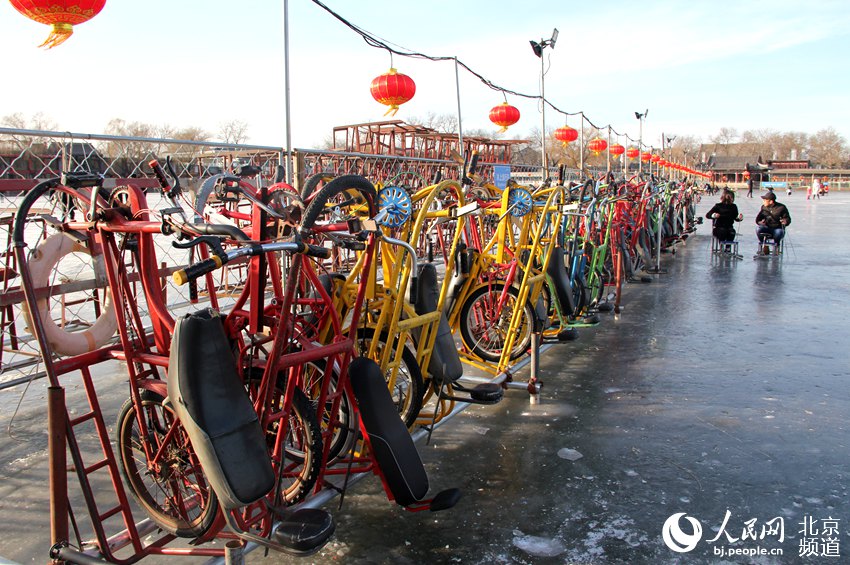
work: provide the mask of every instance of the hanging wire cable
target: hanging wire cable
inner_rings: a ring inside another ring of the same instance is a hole
[[[526,94],[496,84],[471,68],[455,56],[432,56],[402,46],[380,37],[354,24],[330,8],[319,0],[312,0],[313,3],[320,7],[344,25],[359,35],[370,46],[388,51],[392,59],[393,54],[405,57],[435,61],[454,61],[492,90],[526,99],[538,100],[540,108],[545,104],[557,112],[567,116],[582,115],[583,119],[593,128],[599,131],[612,126],[608,125],[598,126],[586,117],[582,111],[568,112],[559,108],[541,95]],[[624,136],[632,143],[639,142],[627,134],[618,132],[612,128],[612,133]]]
[[[519,92],[496,84],[471,68],[462,61],[453,56],[434,56],[411,50],[382,39],[347,20],[319,0],[312,0],[312,2],[320,7],[353,31],[362,37],[367,44],[373,47],[384,49],[393,54],[406,57],[435,61],[457,61],[458,65],[477,78],[490,89],[526,99],[541,100],[542,96]],[[554,110],[567,116],[577,115],[581,112],[567,112],[555,106],[548,100],[542,99],[543,103],[547,104]]]

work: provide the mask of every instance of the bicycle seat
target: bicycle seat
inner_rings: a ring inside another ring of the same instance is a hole
[[[244,164],[235,166],[233,169],[233,173],[238,177],[253,177],[257,175],[261,172],[261,168],[259,166]]]
[[[382,372],[378,364],[372,360],[364,357],[358,357],[350,363],[348,371],[351,384],[371,446],[374,457],[389,490],[396,502],[405,507],[422,500],[430,489],[427,474],[408,430],[399,416],[398,410],[392,399]]]
[[[479,403],[498,403],[503,396],[504,392],[500,385],[493,383],[481,383],[468,389],[456,383],[463,375],[463,366],[444,311],[440,316],[435,339],[428,367],[429,374],[441,387],[450,385],[469,394],[472,401]],[[417,314],[421,315],[433,312],[437,309],[439,296],[436,267],[432,264],[426,263],[419,266],[418,279],[418,290],[414,306]],[[469,399],[455,399],[469,402]]]
[[[275,478],[264,434],[256,413],[241,381],[219,313],[208,308],[195,313],[186,315],[176,321],[172,339],[167,384],[169,400],[189,436],[205,474],[223,507],[227,509],[235,509],[257,501],[266,495],[274,486]]]
[[[100,187],[103,181],[103,176],[99,174],[82,171],[70,171],[62,173],[60,182],[67,187],[77,189],[85,187],[97,186]]]
[[[574,312],[575,308],[571,287],[565,264],[565,255],[564,248],[560,246],[556,246],[553,250],[547,269],[547,273],[552,280],[555,288],[555,297],[558,301],[561,312],[568,317]]]
[[[430,376],[442,384],[451,384],[463,375],[463,367],[444,312],[440,317],[436,336],[428,368]],[[414,306],[417,314],[422,315],[435,311],[439,300],[439,290],[437,284],[437,276],[436,267],[430,263],[419,265],[418,280],[418,290]]]
[[[466,282],[472,265],[475,261],[478,253],[473,249],[467,249],[464,244],[460,244],[455,256],[455,267],[450,281],[446,300],[444,306],[444,314],[447,315],[457,306],[458,297],[462,288]]]

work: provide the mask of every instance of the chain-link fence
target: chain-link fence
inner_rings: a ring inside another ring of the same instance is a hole
[[[239,165],[254,165],[262,172],[251,182],[269,184],[281,178],[292,178],[296,189],[314,173],[360,174],[381,185],[393,184],[413,190],[432,184],[436,179],[459,178],[461,168],[453,161],[315,150],[296,149],[289,156],[282,148],[239,144],[53,132],[0,128],[0,236],[6,244],[0,252],[0,334],[3,340],[0,355],[0,388],[23,382],[40,375],[38,346],[28,329],[22,306],[24,299],[12,246],[12,228],[16,211],[24,195],[40,181],[59,176],[62,172],[81,171],[102,174],[107,191],[130,183],[144,189],[155,189],[158,184],[148,163],[152,158],[164,162],[168,156],[186,191],[186,203],[191,206],[201,184],[211,176],[232,170]],[[101,272],[84,253],[68,252],[49,271],[50,314],[55,324],[65,330],[90,327],[103,312],[105,283]],[[190,288],[172,284],[170,274],[190,261],[189,251],[172,248],[169,237],[162,236],[158,244],[161,280],[170,306],[176,315],[185,309],[196,309],[205,299],[193,293]],[[538,183],[541,178],[541,167],[511,165],[510,174],[520,183]],[[237,269],[222,275],[220,291],[225,300],[238,289],[244,272]],[[479,172],[484,178],[493,180],[498,163],[480,163]],[[150,209],[158,209],[161,201],[155,190],[147,190]],[[27,251],[32,253],[49,240],[45,235]],[[569,171],[569,178],[577,177],[577,171]],[[63,204],[47,202],[40,207]],[[35,210],[48,216],[50,210]]]

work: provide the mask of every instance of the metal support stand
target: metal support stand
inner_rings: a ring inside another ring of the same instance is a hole
[[[663,226],[663,207],[659,207],[657,222],[657,236],[656,261],[656,265],[654,269],[648,269],[647,272],[655,274],[661,274],[667,271],[661,269],[661,246]]]
[[[243,551],[244,547],[242,542],[238,540],[230,540],[225,545],[225,565],[244,565],[244,555]]]
[[[67,542],[69,537],[68,520],[68,501],[66,449],[66,420],[65,395],[64,388],[59,386],[49,386],[48,391],[48,445],[49,467],[50,517],[51,544],[61,544]]]
[[[539,374],[539,366],[540,346],[542,339],[542,332],[533,332],[531,336],[531,348],[530,355],[531,359],[530,364],[530,376],[527,385],[527,389],[530,395],[534,397],[539,394],[541,383],[538,378]]]

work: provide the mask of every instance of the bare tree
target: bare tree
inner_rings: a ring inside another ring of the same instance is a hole
[[[810,138],[809,143],[809,157],[818,165],[830,168],[834,168],[839,166],[847,159],[848,147],[845,139],[838,134],[834,128],[830,127],[819,131]]]
[[[774,153],[777,155],[776,159],[783,160],[795,160],[802,159],[809,144],[809,138],[808,134],[801,132],[783,132],[775,135],[771,142],[774,149]]]
[[[687,162],[688,166],[692,166],[702,158],[698,154],[701,144],[701,140],[693,136],[685,135],[677,135],[670,147],[672,158],[675,161],[683,163]]]
[[[761,129],[759,130],[748,130],[743,132],[740,139],[741,143],[747,147],[742,149],[749,154],[753,154],[761,156],[763,160],[767,160],[776,158],[776,150],[774,147],[773,140],[777,134],[775,131],[767,129]]]
[[[26,129],[44,131],[55,131],[58,127],[55,121],[41,112],[38,112],[28,119],[22,113],[15,113],[5,116],[0,120],[0,124],[6,127],[20,129]]]
[[[728,127],[723,127],[716,136],[710,137],[710,142],[726,146],[733,143],[736,143],[739,137],[737,129]]]
[[[234,119],[220,124],[219,127],[219,134],[222,141],[233,144],[239,144],[249,140],[248,131],[249,127],[247,123],[243,121]]]
[[[407,119],[407,123],[430,128],[442,133],[456,133],[458,130],[458,121],[456,115],[446,114],[437,114],[430,112],[423,117],[412,116]]]

